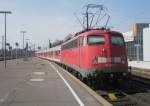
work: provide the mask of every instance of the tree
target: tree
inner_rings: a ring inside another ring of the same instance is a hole
[[[17,48],[19,46],[18,42],[16,42],[15,45]]]
[[[42,47],[38,46],[38,50],[41,50],[41,48]]]
[[[12,50],[12,46],[9,46],[9,51]]]
[[[50,40],[49,41],[49,48],[53,47],[52,46],[52,44]]]

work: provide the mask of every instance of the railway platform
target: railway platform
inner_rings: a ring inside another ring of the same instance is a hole
[[[5,70],[4,66],[4,62],[0,60],[0,106],[104,106],[101,104],[106,104],[108,105],[109,103],[102,99],[101,103],[85,89],[72,78],[62,69],[57,65],[46,60],[38,59],[40,58],[28,58],[28,60],[24,61],[21,59],[15,60],[11,60],[7,61],[7,67]]]
[[[150,62],[138,61],[129,61],[128,64],[129,62],[129,66],[131,66],[131,68],[132,70],[131,69],[132,74],[137,76],[145,78],[150,79]]]
[[[128,61],[129,65],[130,66],[135,67],[141,69],[143,69],[150,70],[150,61]]]

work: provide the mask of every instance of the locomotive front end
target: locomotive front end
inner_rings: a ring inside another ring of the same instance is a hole
[[[118,32],[108,31],[102,32],[98,31],[100,32],[98,33],[88,35],[87,40],[89,54],[89,58],[90,62],[91,70],[95,70],[94,73],[91,74],[94,74],[89,76],[97,76],[103,78],[107,78],[107,79],[111,78],[120,79],[125,77],[128,76],[128,64],[127,59],[126,48],[124,40],[122,34]]]

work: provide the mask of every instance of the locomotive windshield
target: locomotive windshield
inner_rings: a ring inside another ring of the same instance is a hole
[[[105,37],[102,35],[89,35],[88,38],[88,44],[91,45],[104,44],[105,44]]]
[[[116,45],[123,46],[124,45],[124,41],[122,37],[120,36],[111,36],[111,44]]]

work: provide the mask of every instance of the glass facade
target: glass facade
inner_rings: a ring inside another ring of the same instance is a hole
[[[134,41],[126,42],[127,49],[128,59],[131,60],[138,60],[138,58],[141,62],[143,59],[143,29],[149,27],[149,24],[147,23],[137,23],[132,25],[132,29],[134,37]]]

